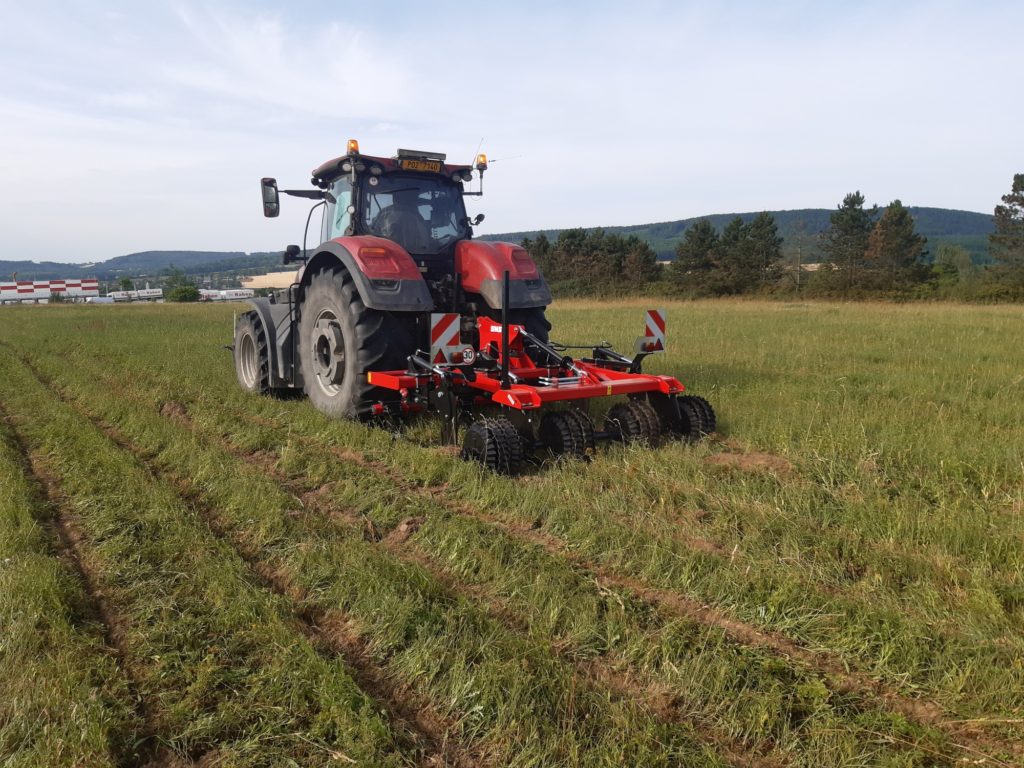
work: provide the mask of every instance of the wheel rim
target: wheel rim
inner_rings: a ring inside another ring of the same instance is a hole
[[[312,362],[316,381],[323,392],[329,396],[335,396],[339,393],[344,379],[345,367],[345,354],[344,339],[338,319],[331,310],[325,309],[318,314],[315,322],[311,341],[310,358]]]
[[[239,370],[243,383],[247,388],[252,389],[256,386],[258,379],[258,366],[257,351],[255,341],[251,333],[245,333],[241,338],[238,352]]]

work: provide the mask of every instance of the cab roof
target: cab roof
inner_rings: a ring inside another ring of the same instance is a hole
[[[389,173],[397,171],[410,171],[440,175],[450,178],[453,173],[471,171],[474,167],[469,164],[449,164],[444,162],[446,157],[443,153],[399,149],[394,158],[386,158],[356,153],[352,152],[327,161],[312,171],[312,183],[316,186],[323,188],[330,182],[349,171],[343,167],[348,163],[354,164],[358,173],[376,166],[380,168],[380,173]]]

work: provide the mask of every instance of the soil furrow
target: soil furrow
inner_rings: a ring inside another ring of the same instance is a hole
[[[819,657],[783,636],[765,632],[728,617],[714,609],[669,591],[648,587],[638,580],[615,574],[569,551],[561,539],[526,526],[516,526],[465,505],[453,503],[444,493],[444,487],[422,488],[396,476],[391,469],[348,449],[329,446],[329,450],[340,459],[354,463],[387,478],[395,486],[420,496],[428,495],[447,511],[482,522],[565,560],[596,583],[599,588],[622,591],[672,615],[719,628],[734,642],[771,651],[822,671]],[[242,460],[255,462],[282,488],[322,514],[361,530],[368,541],[378,541],[397,558],[421,566],[449,591],[481,603],[492,617],[521,632],[529,631],[523,618],[484,588],[462,584],[436,564],[430,556],[405,544],[423,519],[408,518],[383,538],[365,515],[329,502],[325,491],[331,484],[312,490],[277,470],[275,455],[266,451],[247,454],[222,437],[212,436],[220,448]],[[750,750],[683,712],[682,701],[666,693],[663,686],[628,669],[625,660],[618,666],[609,658],[580,661],[565,653],[569,649],[550,645],[553,654],[574,665],[580,675],[592,684],[602,685],[626,700],[643,699],[647,711],[671,722],[685,723],[698,729],[704,739],[715,745],[732,764],[742,766],[767,766],[780,764],[780,757]],[[888,705],[911,719],[937,726],[941,723],[941,709],[929,703],[896,697],[892,702],[878,682],[867,678],[855,684],[855,677],[835,666],[824,670],[839,693],[881,695]],[[171,414],[166,407],[160,408],[163,416],[193,427],[186,407],[178,403]],[[306,437],[292,435],[309,444],[315,443]],[[975,752],[970,746],[959,745],[966,751]]]
[[[566,559],[575,567],[590,574],[598,585],[625,591],[661,610],[721,629],[726,635],[739,644],[762,648],[816,670],[827,678],[834,690],[875,697],[885,707],[914,721],[941,729],[958,741],[957,746],[972,755],[985,757],[992,762],[999,762],[990,756],[993,751],[1023,755],[1024,749],[949,720],[937,704],[903,696],[884,683],[863,673],[849,672],[838,658],[828,653],[808,649],[779,633],[767,632],[747,623],[729,617],[721,611],[668,590],[652,587],[635,578],[613,572],[572,552],[564,540],[526,525],[504,520],[464,503],[452,501],[444,486],[423,487],[405,480],[390,467],[351,450],[323,443],[307,436],[291,434],[305,444],[328,449],[336,458],[354,463],[386,478],[397,488],[432,500],[450,512],[493,525],[520,539],[542,547],[550,553]],[[240,418],[276,429],[281,428],[278,423],[238,412]]]
[[[287,570],[267,562],[258,551],[238,539],[222,516],[204,500],[203,496],[180,477],[166,472],[116,428],[68,401],[59,389],[37,374],[40,379],[60,397],[74,407],[121,449],[127,452],[157,480],[168,484],[197,511],[213,534],[229,543],[265,589],[287,598],[292,605],[296,628],[322,652],[341,657],[355,682],[388,716],[394,729],[421,755],[418,764],[423,768],[446,766],[469,768],[487,764],[481,756],[464,747],[451,737],[456,728],[410,688],[394,680],[374,662],[365,642],[356,630],[357,624],[339,611],[322,611],[309,606],[307,593],[298,585]]]
[[[510,522],[461,502],[453,501],[445,486],[420,486],[401,477],[390,467],[349,449],[322,443],[303,435],[290,434],[293,439],[329,450],[337,459],[354,463],[375,473],[403,491],[430,499],[450,512],[493,525],[524,541],[528,541],[566,559],[575,567],[590,574],[600,586],[624,591],[653,606],[678,616],[719,628],[734,642],[763,649],[816,670],[827,678],[838,693],[854,693],[875,698],[886,708],[915,722],[940,729],[956,740],[956,746],[976,759],[984,759],[991,764],[1006,765],[993,754],[1005,753],[1024,758],[1024,746],[1002,740],[950,718],[937,703],[905,696],[883,682],[864,673],[849,670],[842,660],[829,653],[808,649],[782,634],[763,630],[753,625],[730,617],[718,609],[669,590],[649,586],[636,578],[614,572],[572,551],[565,540],[527,525]],[[263,426],[278,429],[281,425],[259,417],[237,414]]]
[[[153,768],[170,763],[174,759],[161,742],[156,715],[140,691],[139,679],[133,669],[125,640],[128,625],[104,596],[98,569],[90,560],[86,550],[87,542],[77,521],[77,517],[54,474],[48,467],[45,457],[30,450],[18,428],[17,422],[0,403],[0,417],[8,427],[24,471],[44,516],[37,520],[49,533],[54,555],[67,564],[75,574],[81,586],[84,599],[81,609],[88,620],[100,629],[106,650],[115,658],[130,691],[133,709],[142,727],[130,754],[110,746],[116,762],[123,766],[145,765]]]
[[[422,517],[409,517],[382,537],[369,518],[352,509],[331,502],[329,492],[332,482],[311,490],[300,481],[281,472],[276,465],[276,456],[266,451],[246,452],[220,436],[209,436],[222,450],[247,463],[255,463],[280,487],[323,516],[362,532],[364,539],[379,544],[399,560],[417,565],[428,573],[449,592],[481,605],[490,616],[521,635],[529,633],[529,625],[526,619],[486,588],[460,582],[441,566],[428,554],[408,541],[424,521]],[[784,764],[779,757],[752,750],[717,731],[709,724],[695,717],[692,709],[684,709],[682,697],[667,691],[664,685],[626,668],[629,664],[623,659],[602,658],[583,661],[574,657],[569,646],[552,642],[548,648],[553,655],[572,665],[581,679],[592,685],[607,689],[620,700],[633,702],[642,701],[647,712],[666,721],[693,727],[733,765],[742,768],[767,768]],[[191,429],[193,423],[187,408],[178,402],[170,409],[166,403],[160,409],[161,415]]]
[[[66,396],[60,387],[29,366],[40,381],[85,417],[119,447],[132,455],[155,478],[168,483],[198,511],[215,535],[228,540],[265,587],[291,599],[300,630],[318,647],[343,658],[357,683],[385,709],[392,720],[424,754],[422,766],[450,765],[459,768],[484,765],[480,757],[447,738],[454,727],[411,689],[390,679],[372,660],[354,622],[337,611],[319,611],[308,605],[308,596],[285,569],[276,568],[232,534],[230,528],[187,480],[163,469],[115,427],[92,414]],[[319,513],[361,533],[366,540],[377,543],[399,560],[419,566],[452,594],[481,605],[492,618],[522,634],[529,633],[525,619],[484,588],[461,583],[408,541],[422,522],[422,518],[408,518],[383,537],[368,517],[328,501],[323,487],[311,490],[277,470],[272,455],[259,452],[243,453],[225,439],[213,437],[220,449],[248,463],[255,463],[283,489]],[[583,683],[606,690],[620,701],[641,704],[651,716],[692,728],[730,763],[738,768],[774,768],[785,763],[778,757],[751,750],[698,719],[682,706],[681,697],[667,693],[662,685],[616,668],[609,659],[582,661],[572,657],[571,648],[549,645],[552,654],[573,667]],[[159,409],[162,416],[190,429],[192,424],[185,406],[166,407]]]

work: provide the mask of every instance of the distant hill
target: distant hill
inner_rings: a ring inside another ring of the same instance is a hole
[[[988,262],[987,236],[993,229],[992,216],[988,214],[940,208],[910,207],[910,211],[916,222],[918,232],[928,237],[928,249],[933,253],[939,243],[946,242],[964,246],[977,263]],[[639,225],[604,227],[605,232],[636,236],[647,241],[663,260],[675,259],[674,249],[688,227],[697,221],[706,218],[719,230],[737,216],[748,222],[759,212],[742,213],[717,214],[673,221]],[[832,209],[800,209],[769,212],[775,219],[780,234],[785,240],[784,250],[794,251],[798,246],[804,250],[805,261],[815,259],[820,252],[818,236],[828,228]],[[532,239],[542,234],[553,240],[557,238],[561,229],[503,233],[485,236],[481,239],[515,242],[520,242],[527,237]]]
[[[269,271],[280,266],[281,252],[147,251],[114,257],[105,261],[86,265],[23,261],[0,261],[0,278],[7,280],[16,271],[18,279],[33,280],[90,277],[106,280],[152,277],[173,266],[189,274],[231,273],[250,274]],[[973,212],[938,208],[910,207],[919,232],[928,238],[928,247],[932,254],[940,243],[947,242],[966,247],[977,264],[988,262],[987,237],[993,228],[991,215]],[[774,216],[781,236],[785,239],[784,251],[793,253],[800,248],[804,262],[817,260],[820,253],[819,236],[829,225],[831,209],[802,209],[769,212]],[[647,241],[663,260],[673,260],[676,245],[687,228],[699,219],[708,218],[719,230],[738,215],[745,220],[753,219],[757,212],[712,215],[650,224],[604,227],[605,231],[625,235],[635,235]],[[543,234],[554,241],[561,229],[512,232],[482,236],[484,240],[517,242]]]
[[[124,277],[132,278],[155,277],[165,270],[174,267],[188,274],[205,274],[219,272],[260,272],[281,265],[281,252],[260,252],[256,253],[205,251],[147,251],[115,257],[95,264],[65,264],[53,262],[0,261],[0,277],[7,279],[16,272],[20,280],[39,280],[84,277],[93,277],[103,280],[112,280]]]

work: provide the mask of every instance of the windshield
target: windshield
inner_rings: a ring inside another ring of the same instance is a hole
[[[363,230],[367,233],[393,240],[413,254],[434,255],[449,245],[470,235],[460,188],[457,184],[441,178],[418,175],[391,174],[383,176],[369,176],[361,186],[360,215]]]

